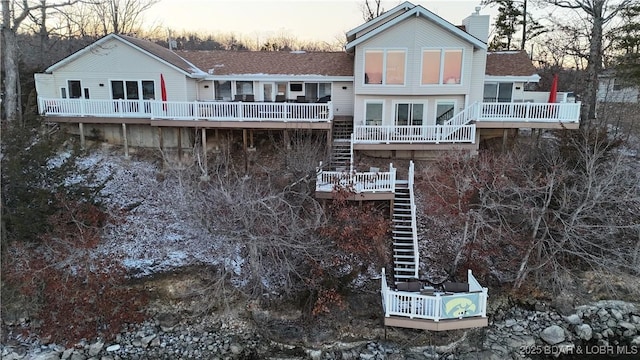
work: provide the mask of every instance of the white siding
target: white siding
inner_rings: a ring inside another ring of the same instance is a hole
[[[332,98],[331,96],[335,116],[353,116],[354,112],[354,103],[353,82],[334,82],[332,88]]]
[[[110,80],[154,80],[156,98],[160,97],[161,92],[160,83],[160,73],[164,76],[169,101],[180,101],[195,100],[195,86],[189,86],[194,89],[187,92],[187,79],[184,74],[169,66],[113,38],[101,46],[62,66],[53,72],[54,84],[56,91],[56,97],[60,97],[60,88],[67,87],[67,80],[80,80],[82,88],[88,88],[92,99],[111,99],[111,93]],[[39,97],[44,95],[39,93]]]
[[[465,108],[465,97],[461,95],[427,96],[393,96],[371,95],[357,95],[355,99],[354,125],[364,125],[365,120],[365,101],[378,100],[383,102],[383,121],[382,125],[394,125],[395,113],[395,103],[424,103],[426,107],[424,109],[425,115],[423,125],[434,125],[436,116],[435,114],[437,101],[450,101],[455,102],[455,107],[454,112],[457,113]]]
[[[355,95],[354,118],[354,124],[362,124],[364,120],[364,105],[366,100],[382,99],[384,103],[383,125],[392,125],[394,117],[394,104],[401,100],[412,100],[427,103],[425,125],[435,124],[435,108],[437,100],[455,100],[457,113],[476,101],[482,101],[486,63],[486,50],[474,49],[473,45],[443,29],[439,26],[422,17],[414,17],[406,20],[361,44],[356,47],[354,70],[354,91]],[[364,50],[369,49],[406,49],[405,86],[364,85]],[[460,85],[421,85],[422,51],[426,48],[463,48],[462,78]]]
[[[598,83],[597,100],[600,102],[612,102],[635,103],[640,101],[640,89],[636,86],[621,87],[616,91],[614,87],[615,83],[615,78],[601,78]]]
[[[467,94],[470,90],[472,65],[475,56],[480,55],[473,51],[473,46],[467,42],[425,19],[421,17],[412,17],[357,46],[356,49],[354,75],[355,94],[384,95],[382,94],[406,95]],[[462,84],[458,85],[438,86],[421,86],[421,77],[422,52],[423,48],[463,48]],[[383,85],[375,86],[364,84],[364,50],[369,49],[406,49],[405,86],[387,86]],[[481,73],[481,78],[484,78],[484,67]],[[482,65],[486,62],[485,58]]]

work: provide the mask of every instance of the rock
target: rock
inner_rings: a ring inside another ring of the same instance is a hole
[[[541,332],[540,337],[547,343],[551,345],[559,344],[565,340],[565,336],[564,329],[557,325],[553,325],[546,328]]]
[[[622,322],[618,323],[618,326],[625,329],[634,331],[636,330],[636,326],[628,322]]]
[[[320,360],[322,357],[322,351],[320,350],[309,350],[308,349],[307,354],[311,360]]]
[[[70,358],[74,351],[75,350],[71,348],[63,351],[61,356],[61,360],[66,360]]]
[[[109,352],[113,352],[118,350],[122,347],[118,344],[113,344],[115,345],[112,345],[106,348],[106,351]]]
[[[150,346],[155,347],[157,347],[161,345],[160,339],[157,337],[155,337],[155,339],[154,337],[150,343]]]
[[[39,354],[32,358],[30,359],[35,360],[59,360],[60,358],[60,353],[56,352],[46,352],[48,353],[43,353]]]
[[[565,321],[572,325],[578,325],[582,323],[582,320],[579,315],[575,314],[574,314],[564,317]]]
[[[156,335],[154,334],[147,336],[141,338],[140,341],[142,346],[147,347],[148,347],[152,340],[156,339]]]
[[[236,355],[240,354],[243,350],[243,349],[240,345],[236,344],[231,344],[229,348],[231,352],[235,355]]]
[[[630,341],[631,345],[640,345],[640,336],[636,336],[635,338]]]
[[[83,354],[77,351],[74,351],[74,352],[71,356],[70,360],[85,360],[86,358],[87,357]]]
[[[95,343],[90,345],[88,351],[89,356],[93,357],[94,356],[98,355],[104,346],[104,343],[100,340]]]
[[[591,340],[593,333],[591,326],[587,324],[577,325],[575,333],[581,339],[587,341]]]
[[[505,325],[506,327],[510,327],[516,324],[516,320],[512,319],[509,319],[505,320]]]
[[[616,320],[622,320],[623,318],[622,312],[620,310],[616,309],[611,309],[610,311],[613,316]]]

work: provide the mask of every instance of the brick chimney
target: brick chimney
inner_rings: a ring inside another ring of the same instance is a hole
[[[480,15],[480,11],[481,7],[477,6],[474,13],[462,20],[462,24],[465,26],[466,32],[486,43],[488,42],[490,19],[490,15]]]

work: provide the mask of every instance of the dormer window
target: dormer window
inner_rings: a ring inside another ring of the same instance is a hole
[[[422,55],[422,72],[421,85],[457,85],[461,84],[462,68],[462,63],[463,49],[424,49]]]
[[[364,84],[370,84],[399,85],[404,85],[405,81],[406,55],[406,50],[366,50],[364,54],[365,62]]]

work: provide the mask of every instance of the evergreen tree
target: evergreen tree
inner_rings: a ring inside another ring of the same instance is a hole
[[[619,29],[619,31],[615,31],[612,39],[615,53],[614,58],[614,65],[619,76],[616,76],[633,84],[640,84],[640,3],[629,7],[621,11],[622,24]]]

